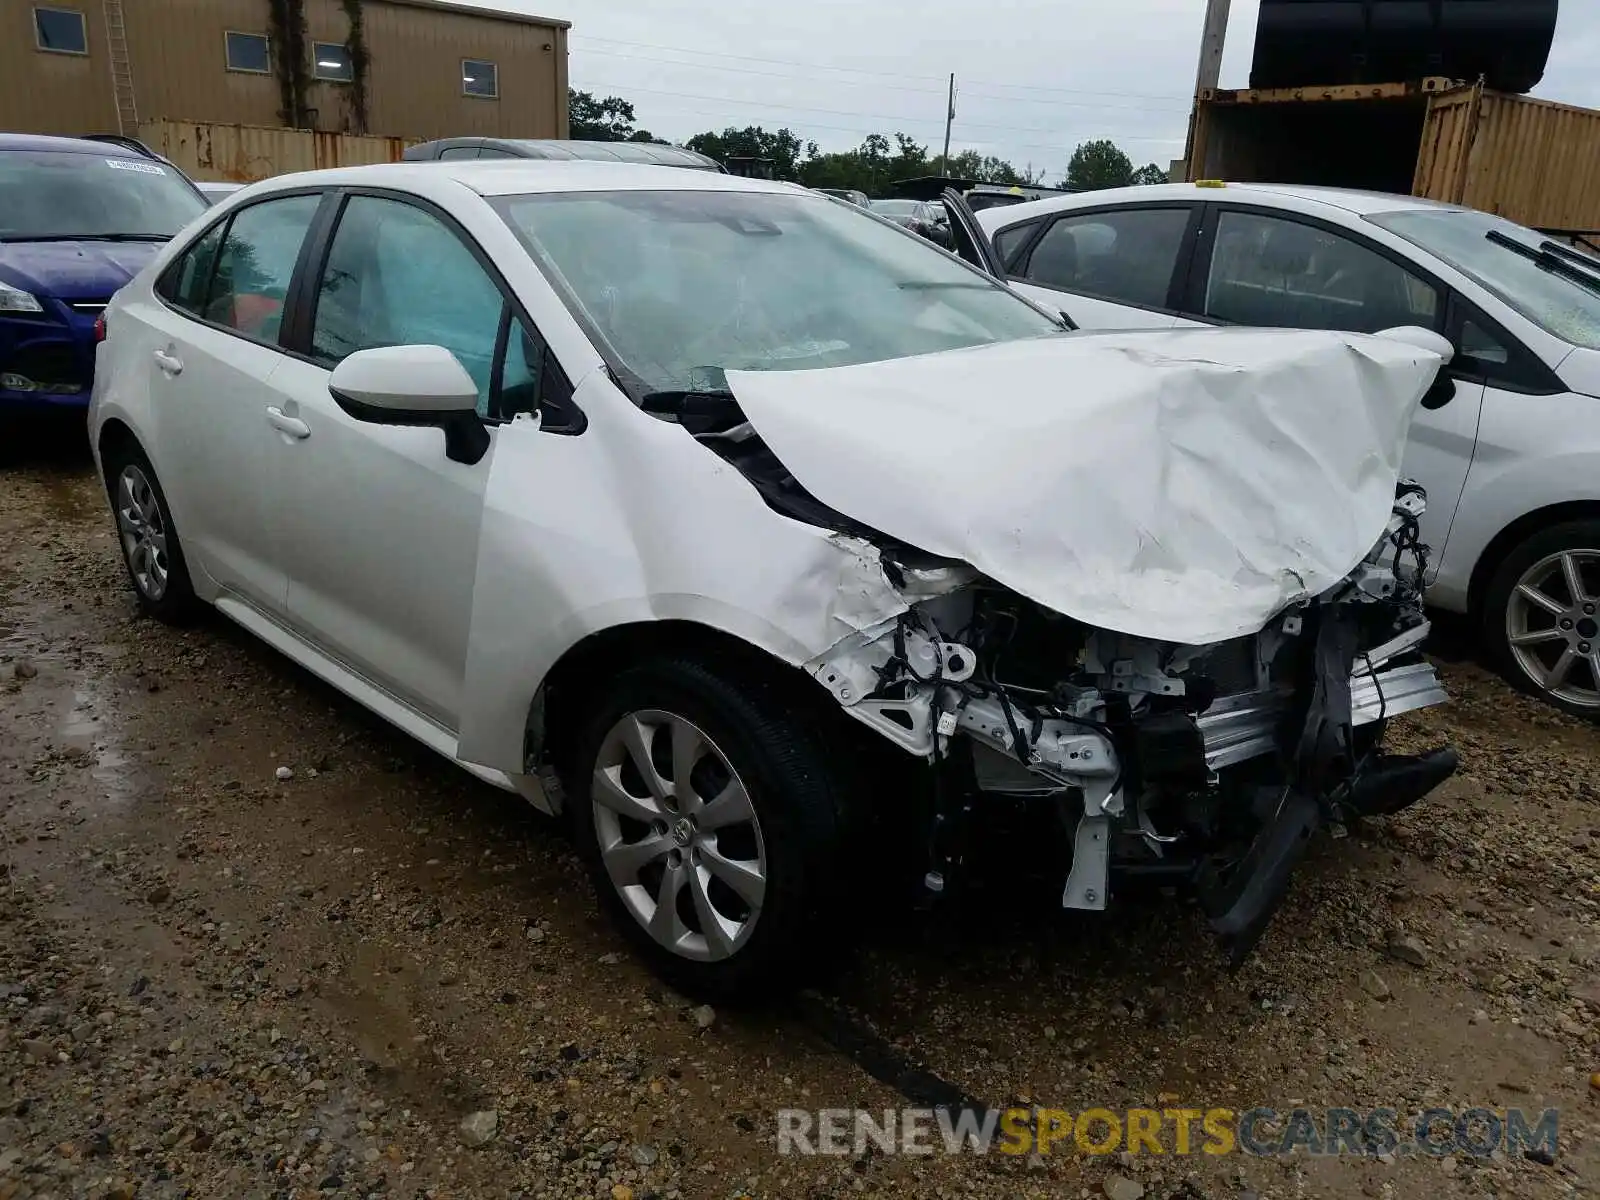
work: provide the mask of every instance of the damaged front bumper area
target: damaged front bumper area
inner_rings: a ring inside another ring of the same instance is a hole
[[[1119,877],[1143,874],[1194,886],[1235,965],[1249,954],[1286,893],[1288,879],[1313,833],[1356,816],[1392,813],[1418,800],[1454,772],[1456,759],[1447,747],[1419,757],[1385,755],[1380,744],[1385,720],[1447,700],[1439,678],[1420,653],[1429,629],[1420,604],[1427,552],[1416,535],[1426,496],[1411,482],[1402,482],[1386,535],[1338,587],[1289,607],[1257,634],[1207,646],[1179,645],[1090,627],[1046,609],[953,563],[884,562],[911,607],[895,621],[840,644],[807,666],[847,712],[911,754],[933,764],[935,805],[926,887],[941,892],[961,854],[962,826],[989,796],[1006,795],[1056,807],[1070,834],[1072,853],[1061,898],[1067,909],[1103,910]]]

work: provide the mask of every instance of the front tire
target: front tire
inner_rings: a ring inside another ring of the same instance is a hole
[[[148,460],[135,446],[127,445],[108,451],[105,464],[106,479],[124,562],[141,611],[167,624],[182,625],[191,622],[201,607],[193,592],[181,544],[164,494]]]
[[[742,672],[736,683],[690,659],[662,659],[626,671],[599,698],[571,761],[570,806],[574,831],[604,909],[651,968],[684,994],[719,1003],[748,1002],[792,988],[822,967],[839,945],[838,913],[843,892],[844,790],[840,774],[786,689]]]
[[[1483,626],[1486,643],[1506,679],[1521,690],[1539,696],[1570,714],[1600,718],[1600,520],[1584,519],[1560,524],[1534,535],[1515,548],[1497,570],[1485,595]]]

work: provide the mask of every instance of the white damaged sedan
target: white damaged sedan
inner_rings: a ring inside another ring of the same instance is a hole
[[[1236,961],[1256,943],[1306,842],[1321,826],[1414,803],[1454,770],[1452,751],[1402,758],[1381,750],[1384,719],[1445,698],[1422,656],[1420,491],[1398,476],[1408,425],[1449,348],[1421,330],[1378,336],[1247,330],[1078,335],[978,270],[859,208],[789,185],[648,166],[550,162],[388,165],[281,177],[232,195],[183,233],[107,308],[89,428],[139,605],[174,622],[208,604],[472,773],[569,819],[605,907],[658,972],[693,994],[731,1000],[795,983],[839,939],[873,839],[895,838],[930,896],[958,882],[966,838],[994,803],[1034,807],[1061,831],[1062,906],[1101,910],[1132,874],[1155,872],[1194,889]]]

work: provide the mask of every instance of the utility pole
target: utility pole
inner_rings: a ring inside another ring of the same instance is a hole
[[[955,111],[954,101],[955,91],[955,75],[953,71],[949,78],[949,85],[947,107],[947,115],[943,151],[941,158],[941,175],[948,175],[951,132]]]
[[[1217,88],[1219,81],[1231,0],[1207,0],[1206,14],[1203,26],[1196,85],[1196,96],[1204,90]]]
[[[1208,0],[1203,25],[1194,97],[1187,134],[1183,161],[1188,165],[1194,153],[1195,109],[1203,92],[1218,88],[1231,0]]]

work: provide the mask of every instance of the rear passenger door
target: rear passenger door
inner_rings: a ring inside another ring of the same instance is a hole
[[[160,303],[149,311],[148,345],[137,366],[149,374],[161,479],[183,533],[187,552],[219,588],[275,616],[282,613],[287,592],[270,489],[277,441],[270,414],[277,401],[274,376],[290,358],[282,343],[284,316],[304,245],[324,198],[321,192],[273,195],[234,210],[196,240],[168,267],[155,288]]]
[[[1005,259],[1012,285],[1038,302],[1064,312],[1083,329],[1167,328],[1184,322],[1178,317],[1199,220],[1200,205],[1181,202],[1073,211],[1040,221],[1025,239],[1008,229],[996,237],[996,247]]]

